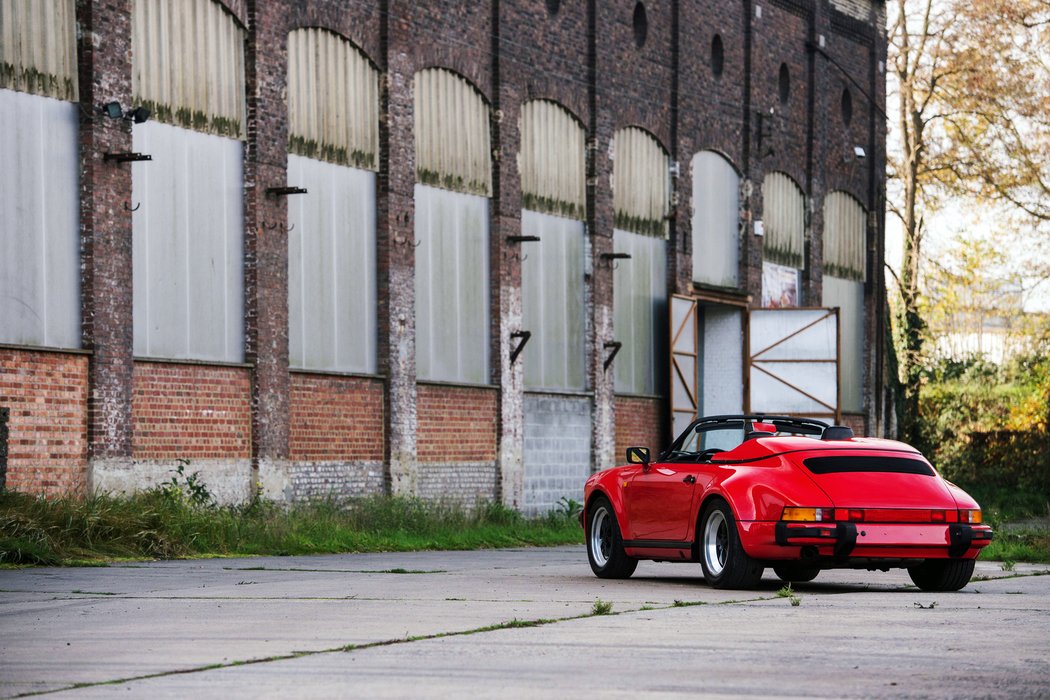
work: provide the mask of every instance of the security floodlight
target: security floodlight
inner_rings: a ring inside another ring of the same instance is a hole
[[[111,119],[120,119],[125,115],[119,102],[114,101],[105,104],[100,108],[100,112]]]
[[[151,113],[149,109],[143,106],[140,106],[124,114],[124,118],[132,121],[136,124],[140,124],[146,122],[149,118]]]
[[[866,156],[866,152],[862,146],[856,145],[854,148],[854,153],[855,157],[859,160],[863,160]]]

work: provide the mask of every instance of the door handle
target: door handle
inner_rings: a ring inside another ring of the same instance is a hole
[[[696,482],[696,477],[693,475],[687,475],[683,480],[684,483],[691,484],[695,484]]]

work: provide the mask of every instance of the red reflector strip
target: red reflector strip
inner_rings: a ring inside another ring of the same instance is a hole
[[[936,523],[959,522],[959,513],[955,510],[948,511],[942,510],[918,509],[843,509],[835,509],[835,519],[841,521],[880,523]]]

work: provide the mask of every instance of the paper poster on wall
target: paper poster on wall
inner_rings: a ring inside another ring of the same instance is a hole
[[[762,279],[762,307],[767,308],[784,308],[797,307],[799,303],[799,271],[794,268],[764,261]]]

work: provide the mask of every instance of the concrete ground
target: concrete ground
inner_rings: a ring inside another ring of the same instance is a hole
[[[482,697],[649,696],[762,697],[1050,697],[1050,575],[1047,566],[1019,565],[1010,573],[993,563],[979,563],[976,580],[959,593],[929,594],[911,587],[906,572],[830,571],[794,588],[799,604],[777,594],[782,584],[768,571],[759,591],[715,591],[704,584],[698,565],[642,563],[629,581],[605,581],[592,577],[583,547],[537,549],[204,560],[116,565],[104,568],[0,570],[0,697],[52,692],[76,697]],[[596,599],[612,603],[612,615],[591,615]]]

